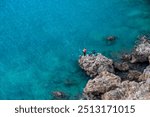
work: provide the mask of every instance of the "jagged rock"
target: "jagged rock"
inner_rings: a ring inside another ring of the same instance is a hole
[[[144,82],[136,83],[138,82],[132,81],[133,82],[127,81],[125,81],[121,83],[120,87],[105,93],[106,94],[102,95],[102,99],[105,100],[141,100],[150,99],[150,85],[147,81],[146,83]]]
[[[79,60],[79,64],[82,69],[85,70],[88,75],[95,79],[90,79],[86,85],[83,92],[84,99],[87,99],[91,100],[95,99],[112,100],[141,100],[150,99],[150,65],[148,66],[147,66],[149,61],[150,64],[150,41],[145,39],[147,37],[140,37],[141,42],[139,44],[132,53],[131,55],[123,55],[122,60],[127,62],[118,63],[114,63],[113,65],[113,61],[104,56],[100,54],[94,55],[89,56],[89,55],[85,56],[81,56]],[[115,68],[116,72],[113,72]]]
[[[129,66],[128,63],[124,62],[122,63],[114,63],[114,68],[120,71],[128,71],[129,70]]]
[[[139,45],[137,45],[137,46],[132,53],[131,58],[131,63],[142,62],[148,61],[148,59],[150,55],[150,42],[147,40],[143,38],[142,40],[141,38],[141,41]]]
[[[145,68],[143,73],[139,78],[140,81],[144,81],[150,78],[150,65],[146,67],[146,70]]]
[[[103,94],[109,91],[114,89],[119,86],[121,81],[120,77],[106,71],[103,71],[102,73],[95,78],[88,81],[88,82],[84,90],[84,95],[86,98],[87,99],[100,99],[101,95],[102,94]]]
[[[136,70],[129,70],[128,77],[129,80],[132,80],[139,81],[139,77],[143,74],[142,73]]]
[[[90,55],[85,56],[81,56],[79,60],[79,64],[82,69],[86,71],[86,72],[90,77],[94,77],[101,73],[103,71],[108,71],[112,73],[114,72],[113,61],[110,59],[109,59],[101,54],[97,54],[96,56],[88,56]]]
[[[129,54],[123,54],[121,58],[123,61],[130,61],[131,59],[131,55]]]

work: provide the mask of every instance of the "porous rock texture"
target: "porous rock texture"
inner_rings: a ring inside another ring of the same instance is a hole
[[[146,38],[141,37],[141,41],[136,47],[131,54],[132,55],[127,55],[125,61],[122,61],[122,63],[117,63],[113,62],[113,60],[106,57],[101,54],[93,55],[89,56],[89,55],[85,56],[81,56],[79,60],[79,64],[80,66],[91,78],[86,85],[83,92],[84,99],[93,100],[141,100],[150,99],[150,65],[148,65],[141,73],[141,71],[137,69],[133,69],[130,66],[140,63],[147,62],[150,60],[150,44],[149,40],[144,39]],[[124,79],[120,76],[117,75],[116,70],[118,70],[123,74],[127,74],[125,79]]]

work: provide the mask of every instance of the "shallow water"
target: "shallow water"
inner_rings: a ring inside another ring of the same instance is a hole
[[[121,52],[128,52],[132,49],[137,36],[141,34],[146,34],[150,32],[150,4],[148,0],[0,0],[0,99],[54,99],[51,94],[54,91],[63,91],[69,96],[68,99],[79,99],[81,95],[88,78],[79,67],[77,60],[83,49],[85,46],[89,51],[95,50],[111,58],[118,57]],[[119,38],[113,43],[108,43],[103,39],[109,35],[115,35]]]

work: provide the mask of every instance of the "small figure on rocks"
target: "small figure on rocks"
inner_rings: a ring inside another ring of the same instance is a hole
[[[85,47],[83,50],[83,55],[86,56],[87,49]]]

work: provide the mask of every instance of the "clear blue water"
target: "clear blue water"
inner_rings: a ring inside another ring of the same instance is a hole
[[[80,96],[88,78],[78,66],[78,57],[81,53],[83,48],[86,47],[88,51],[95,50],[109,57],[117,57],[122,52],[128,52],[133,48],[134,42],[139,34],[149,33],[150,29],[150,4],[148,0],[0,0],[0,99],[53,99],[51,93],[54,91],[62,91],[69,95],[69,99],[79,99]],[[109,35],[116,35],[118,38],[115,43],[109,44],[103,38]],[[67,85],[67,82],[71,82],[71,85]]]

